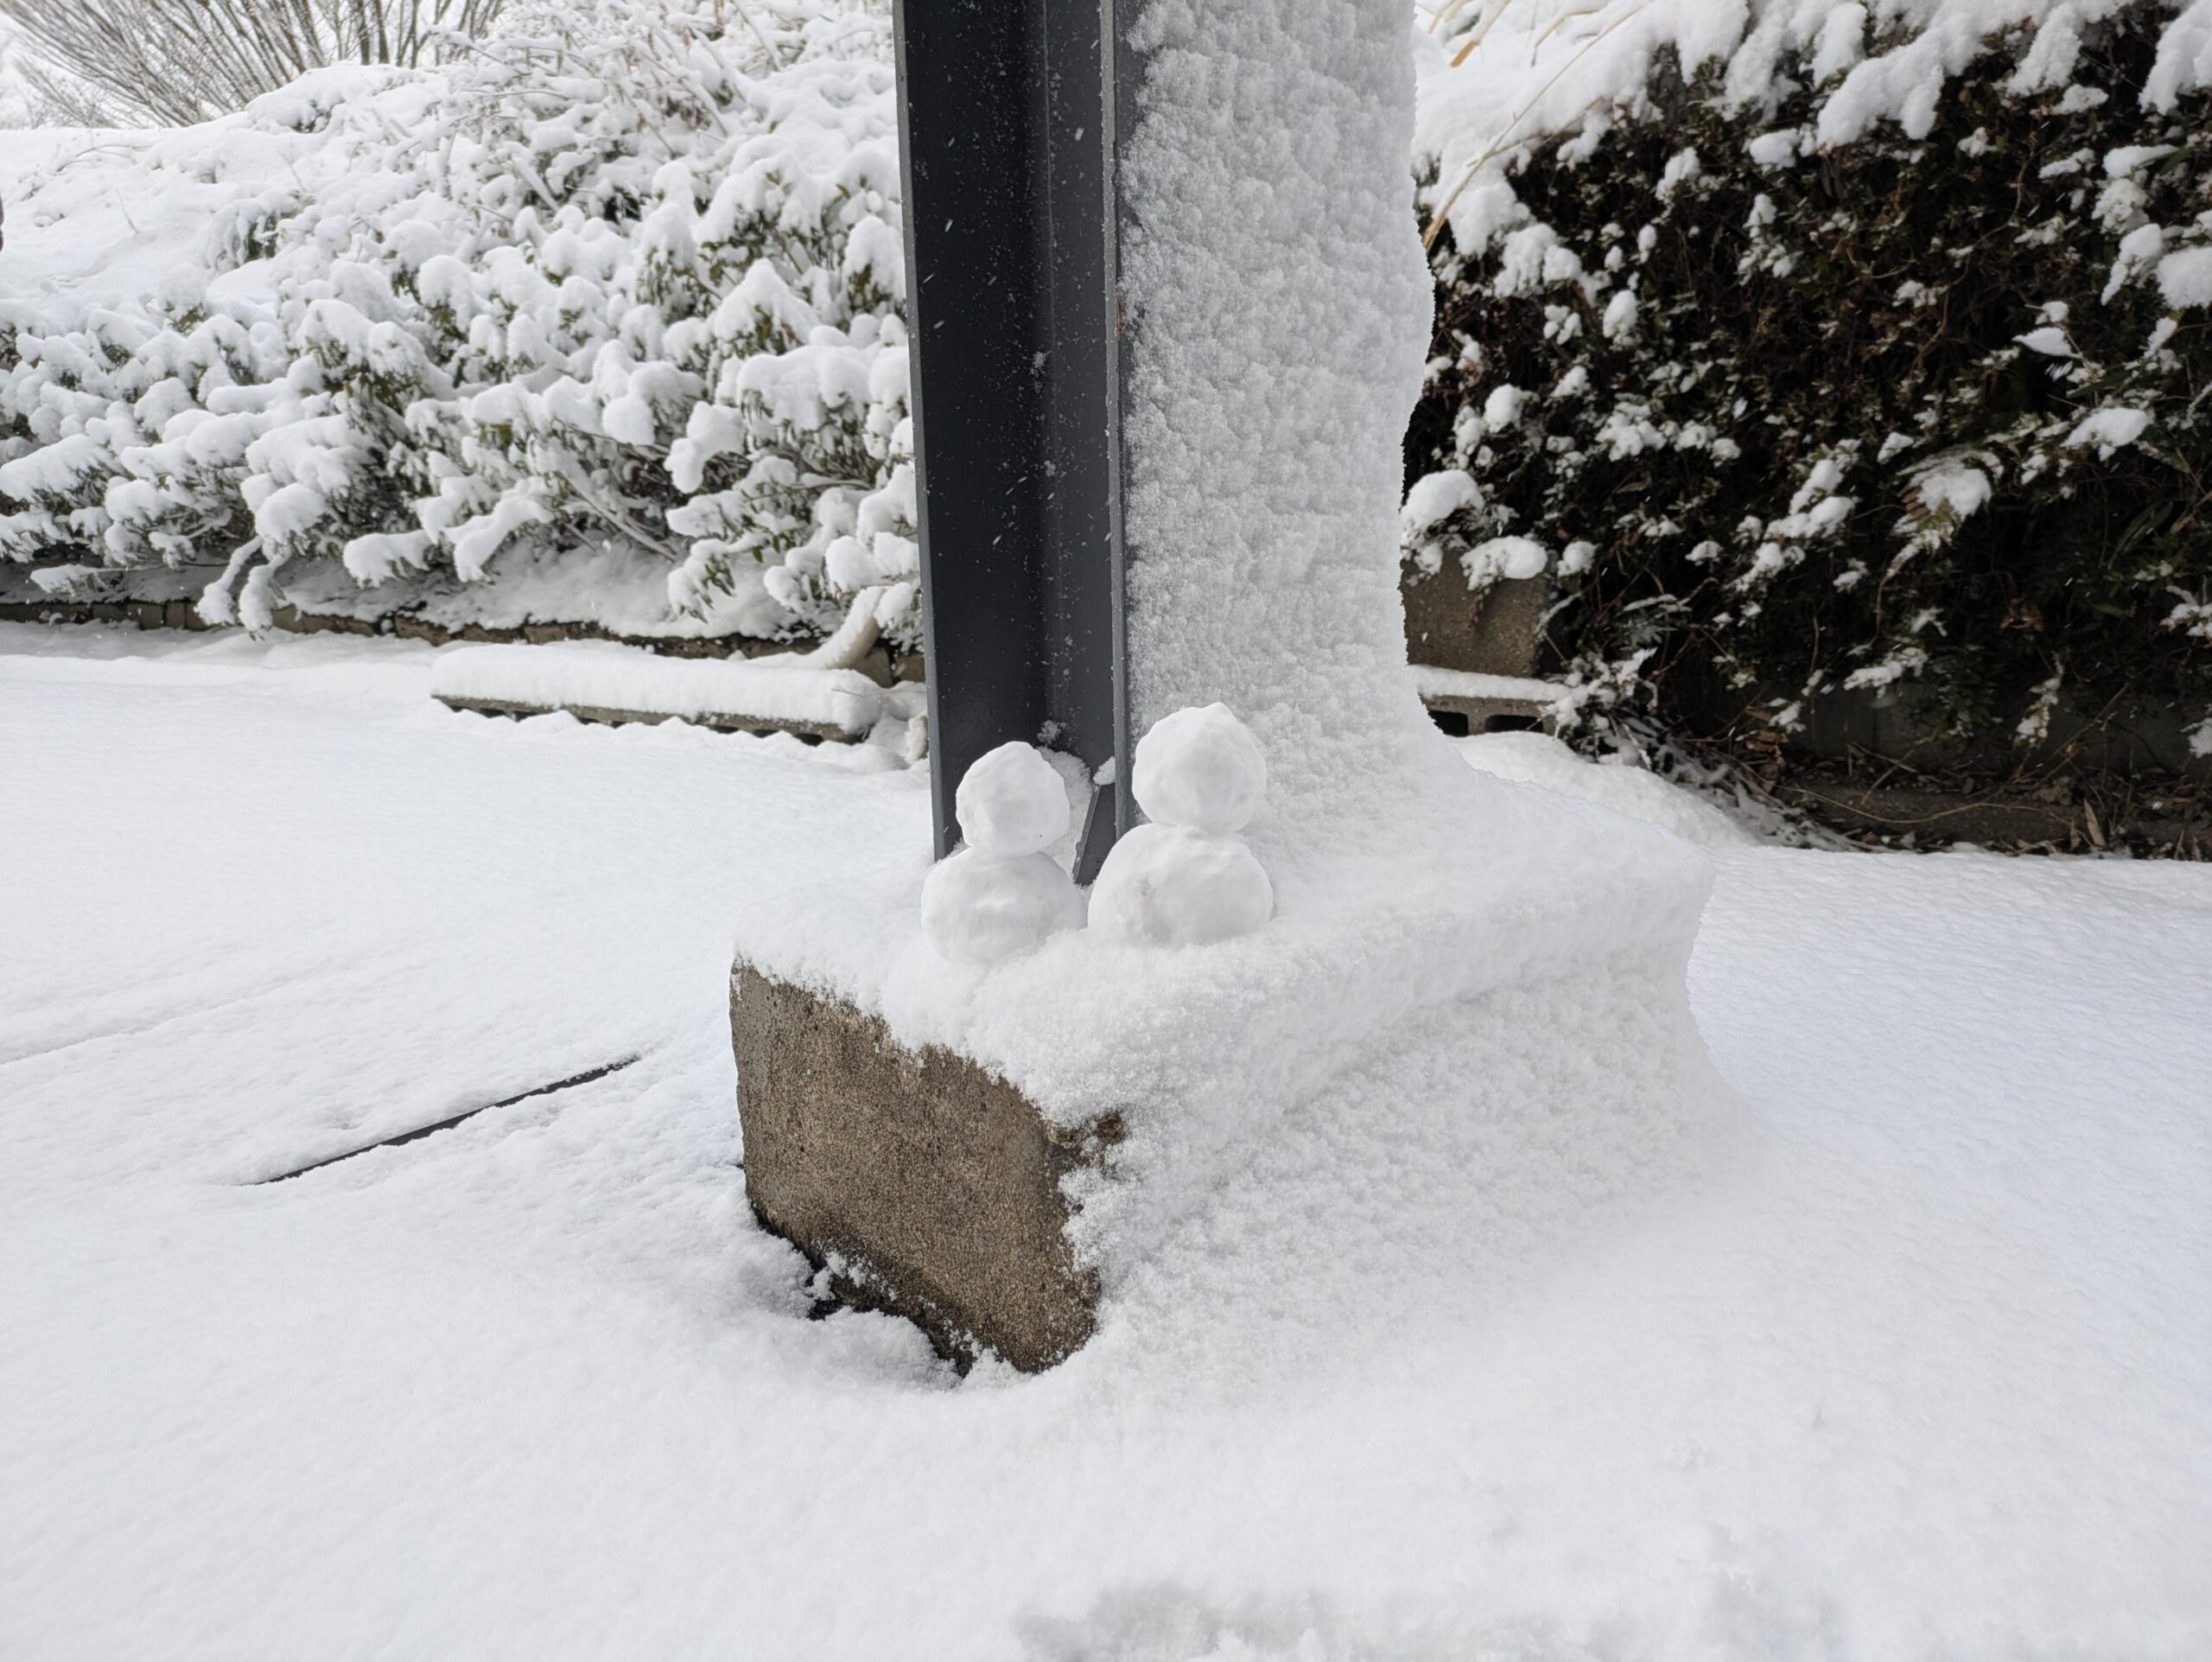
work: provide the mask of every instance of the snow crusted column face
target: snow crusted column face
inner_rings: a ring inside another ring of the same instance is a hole
[[[1406,672],[1397,529],[1405,429],[1419,392],[1433,320],[1433,287],[1418,239],[1408,167],[1414,92],[1408,13],[1402,0],[1148,0],[1128,35],[1141,67],[1133,127],[1121,152],[1125,206],[1120,277],[1128,309],[1125,500],[1132,717],[1136,732],[1181,707],[1224,701],[1255,729],[1268,754],[1271,802],[1254,836],[1281,853],[1318,844],[1372,814],[1376,793],[1416,770],[1421,746],[1434,744]]]

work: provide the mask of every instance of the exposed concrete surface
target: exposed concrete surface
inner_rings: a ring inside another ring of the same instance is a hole
[[[1469,590],[1455,562],[1433,575],[1422,576],[1407,567],[1402,579],[1408,653],[1413,661],[1442,668],[1510,677],[1531,677],[1537,667],[1543,614],[1551,599],[1548,583],[1543,578],[1500,580],[1479,593]]]
[[[932,1047],[916,1053],[895,1043],[879,1019],[740,964],[732,973],[731,1018],[748,1198],[762,1222],[831,1272],[831,1290],[847,1302],[892,1310],[918,1322],[943,1353],[965,1361],[985,1347],[1025,1372],[1052,1366],[1083,1344],[1093,1329],[1097,1289],[1095,1274],[1077,1265],[1065,1231],[1070,1211],[1060,1181],[1075,1168],[1099,1162],[1121,1132],[1110,1119],[1074,1134],[1047,1124],[1018,1090],[962,1056]]]

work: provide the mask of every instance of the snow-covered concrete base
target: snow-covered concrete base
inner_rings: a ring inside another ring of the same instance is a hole
[[[1414,1164],[1445,1211],[1480,1206],[1509,1150],[1480,1151],[1484,1124],[1502,1113],[1541,1138],[1583,1147],[1578,1167],[1607,1188],[1727,1112],[1687,1009],[1686,968],[1711,875],[1703,852],[1649,826],[1562,798],[1533,795],[1466,768],[1439,735],[1433,772],[1365,849],[1274,867],[1275,917],[1254,935],[1194,948],[1119,945],[1093,928],[1056,934],[1033,952],[988,966],[949,963],[922,935],[919,891],[925,848],[847,874],[837,908],[798,908],[766,895],[737,910],[739,957],[765,973],[880,1018],[900,1045],[953,1050],[1012,1085],[1048,1120],[1073,1131],[1112,1116],[1127,1131],[1103,1168],[1071,1174],[1071,1239],[1103,1280],[1101,1325],[1112,1325],[1116,1296],[1170,1231],[1198,1217],[1235,1218],[1248,1203],[1244,1178],[1296,1115],[1319,1112],[1385,1138],[1397,1152],[1371,1170],[1325,1158],[1320,1179],[1394,1193]]]
[[[1741,1116],[1686,1130],[1520,1086],[1586,1041],[1592,1086],[1681,1032],[1663,1006],[1608,1035],[1541,977],[1502,977],[1460,1008],[1497,1037],[1488,1073],[1372,1054],[1277,1115],[1217,1205],[1162,1232],[1090,1345],[1047,1374],[952,1373],[906,1322],[849,1312],[811,1321],[805,1261],[748,1221],[725,1012],[731,917],[856,907],[887,863],[918,885],[930,826],[924,781],[878,747],[452,715],[425,697],[435,652],[394,643],[1,630],[0,1188],[0,1652],[46,1659],[426,1656],[1327,1662],[1764,1662],[1813,1657],[2195,1662],[2212,1649],[2212,870],[2187,865],[1718,848],[1688,999]],[[259,1178],[636,1053],[634,1067],[289,1182]],[[1553,796],[1501,780],[1490,790],[1541,820]],[[1402,1120],[1393,1102],[1451,1100],[1455,1112]]]
[[[1096,1162],[1120,1130],[1110,1122],[1067,1130],[1043,1119],[1020,1092],[955,1054],[935,1048],[915,1052],[891,1041],[880,1022],[839,1002],[768,977],[741,960],[731,979],[731,1022],[748,1201],[760,1225],[793,1243],[818,1270],[823,1293],[852,1308],[887,1310],[916,1321],[940,1353],[965,1368],[984,1353],[1032,1372],[1063,1361],[1090,1335],[1096,1319],[1097,1277],[1077,1265],[1065,1232],[1070,1202],[1061,1186],[1071,1172]]]

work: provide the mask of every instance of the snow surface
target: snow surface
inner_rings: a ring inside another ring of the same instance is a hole
[[[1537,1086],[1545,1097],[1572,1088],[1585,1117],[1632,1124],[1662,1143],[1713,1111],[1718,1099],[1688,1014],[1682,974],[1711,874],[1700,850],[1645,825],[1571,801],[1520,790],[1465,767],[1432,727],[1427,735],[1443,769],[1427,799],[1376,788],[1368,837],[1357,849],[1299,859],[1257,834],[1275,815],[1272,799],[1255,824],[1253,850],[1273,892],[1273,919],[1256,933],[1166,954],[1094,929],[1060,933],[1014,964],[949,966],[918,927],[927,838],[837,876],[836,895],[802,909],[742,893],[728,916],[740,952],[766,973],[818,989],[880,1016],[902,1044],[952,1047],[1016,1085],[1046,1116],[1071,1128],[1116,1114],[1128,1131],[1114,1155],[1115,1181],[1083,1192],[1073,1235],[1082,1256],[1100,1269],[1109,1303],[1129,1288],[1168,1231],[1210,1205],[1294,1112],[1339,1094],[1371,1069],[1417,1053],[1444,1079],[1497,1073],[1529,1016],[1497,1013],[1515,999],[1550,997],[1561,1008],[1541,1020],[1579,1055],[1614,1056],[1617,1066]],[[1408,1124],[1452,1118],[1451,1097],[1406,1078],[1394,1114]]]
[[[1511,677],[1415,664],[1412,671],[1417,689],[1422,697],[1521,701],[1548,704],[1558,701],[1567,690],[1562,685],[1532,678]]]
[[[747,563],[731,568],[732,588],[700,595],[696,613],[671,613],[667,563],[657,555],[618,545],[550,550],[525,544],[505,550],[487,581],[465,583],[447,576],[395,576],[381,586],[365,587],[336,562],[301,562],[303,570],[286,572],[286,598],[308,614],[378,619],[395,611],[395,595],[404,595],[405,609],[426,622],[456,630],[474,625],[516,630],[531,623],[588,622],[632,638],[723,638],[734,634],[770,640],[793,628],[795,618],[766,591],[766,568]],[[138,572],[132,578],[133,595],[152,589],[149,572]],[[205,579],[202,572],[188,590],[196,596]]]
[[[1701,1034],[1741,1104],[1659,1123],[1611,1094],[1680,1035],[1662,1011],[1580,1021],[1573,987],[1508,972],[1427,1016],[1500,1038],[1480,1073],[1431,1048],[1377,1052],[1327,1095],[1301,1098],[1199,1213],[1165,1235],[1091,1345],[1048,1376],[951,1375],[906,1324],[861,1314],[807,1321],[806,1266],[746,1213],[725,1015],[730,918],[772,912],[857,927],[887,867],[918,882],[929,841],[925,781],[871,747],[451,714],[425,698],[438,653],[383,640],[194,640],[0,626],[0,1652],[42,1658],[352,1656],[1388,1659],[2198,1659],[2212,1643],[2212,872],[2193,866],[1723,849],[1688,982]],[[269,1188],[250,1181],[633,1054],[626,1071]],[[1469,772],[1470,783],[1572,844],[1599,811]],[[1655,860],[1676,844],[1652,831],[1611,851]],[[1469,827],[1465,859],[1485,864],[1489,818]]]
[[[1758,841],[1753,833],[1712,803],[1644,768],[1624,762],[1594,762],[1580,756],[1561,741],[1536,732],[1508,731],[1471,735],[1452,741],[1464,761],[1478,771],[1597,804],[1629,818],[1656,825],[1691,843],[1714,849],[1746,846]]]

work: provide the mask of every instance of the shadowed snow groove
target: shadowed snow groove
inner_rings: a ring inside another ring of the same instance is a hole
[[[626,1068],[640,1059],[632,1054],[554,1082],[550,1082],[409,1130],[264,1178],[252,1180],[247,1186],[262,1186],[293,1179],[379,1149],[401,1146],[456,1126],[489,1110],[513,1105],[525,1100],[590,1083]]]

